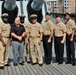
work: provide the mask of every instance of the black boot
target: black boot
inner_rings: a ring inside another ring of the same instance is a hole
[[[4,66],[0,66],[0,69],[4,69]]]

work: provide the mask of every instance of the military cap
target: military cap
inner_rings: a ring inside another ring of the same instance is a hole
[[[68,13],[65,13],[65,16],[70,16],[70,13],[66,12]]]
[[[48,12],[47,11],[45,15],[49,15],[50,17],[50,13]]]
[[[38,16],[36,14],[32,14],[30,17],[30,19],[37,19]]]
[[[9,15],[7,13],[3,13],[1,16],[1,18],[8,18]]]
[[[24,18],[27,17],[23,14],[19,15],[20,18]]]

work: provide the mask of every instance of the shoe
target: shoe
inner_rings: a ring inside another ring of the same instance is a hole
[[[32,63],[32,65],[36,65],[38,63]]]
[[[72,66],[75,66],[76,64],[75,62],[72,62]]]
[[[50,65],[50,63],[46,63],[46,65]]]
[[[0,66],[0,69],[4,69],[4,66]]]
[[[27,63],[30,63],[30,61],[27,61]]]
[[[5,64],[5,66],[11,66],[9,64]]]
[[[14,63],[14,66],[17,66],[18,64],[19,63]]]
[[[71,64],[71,62],[67,62],[64,64]]]
[[[24,65],[24,61],[23,60],[20,64],[19,62],[20,65]]]
[[[25,63],[25,61],[22,62]]]
[[[24,63],[19,63],[20,65],[24,65]]]
[[[56,60],[51,63],[58,63],[58,61]]]
[[[44,64],[39,64],[40,67],[44,66],[42,65]]]
[[[58,65],[63,64],[63,62],[58,62]]]
[[[47,65],[51,64],[51,62],[47,61],[46,64]]]

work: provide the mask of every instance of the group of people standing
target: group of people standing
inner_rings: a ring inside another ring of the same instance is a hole
[[[52,59],[52,43],[54,40],[54,44],[55,54],[56,58],[55,61],[52,62],[55,63],[62,64],[64,60],[63,55],[64,57],[64,44],[66,40],[66,54],[67,62],[64,63],[67,64],[73,64],[71,65],[75,66],[75,53],[74,42],[75,30],[76,28],[74,20],[72,20],[69,13],[66,13],[65,16],[66,21],[64,24],[61,20],[61,19],[60,15],[56,15],[56,23],[53,23],[50,19],[50,14],[48,13],[47,12],[45,17],[46,21],[42,24],[44,30],[43,35],[43,45],[44,49],[45,57],[46,64],[50,64]]]
[[[66,23],[63,23],[61,20],[60,15],[56,15],[56,23],[53,23],[50,19],[50,15],[48,12],[45,17],[46,19],[46,21],[42,24],[44,25],[42,25],[44,29],[43,38],[43,43],[45,55],[45,59],[47,64],[50,64],[51,61],[52,59],[52,40],[54,40],[54,44],[55,52],[56,60],[52,62],[60,64],[62,64],[64,60],[63,58],[64,52],[64,43],[66,39],[66,54],[67,60],[66,64],[73,64],[71,65],[75,66],[75,55],[74,40],[75,30],[76,28],[75,23],[71,18],[69,13],[66,13],[65,15]],[[51,58],[51,60],[49,59]]]
[[[51,64],[52,58],[52,44],[54,40],[54,44],[56,60],[52,62],[60,64],[62,64],[64,60],[63,58],[64,52],[64,43],[66,39],[66,48],[67,60],[66,64],[73,64],[71,65],[75,66],[75,54],[74,41],[75,27],[76,29],[75,23],[71,18],[69,13],[66,13],[65,15],[66,23],[63,23],[61,20],[60,15],[57,15],[56,18],[56,23],[54,23],[51,21],[50,14],[48,12],[45,14],[45,18],[46,20],[41,24],[37,22],[37,17],[39,17],[35,14],[32,14],[30,17],[30,22],[28,23],[23,21],[25,20],[21,19],[23,20],[20,19],[25,17],[24,15],[23,15],[16,18],[15,19],[14,24],[10,25],[8,22],[8,16],[10,16],[6,13],[2,14],[1,19],[2,17],[2,22],[0,22],[0,69],[3,69],[5,65],[6,66],[10,65],[8,63],[9,49],[10,45],[12,46],[13,56],[13,60],[14,66],[17,66],[19,62],[20,65],[24,65],[25,60],[24,49],[24,44],[26,47],[27,63],[31,63],[31,59],[32,61],[32,65],[38,64],[37,63],[36,55],[37,57],[38,55],[38,62],[39,66],[42,66],[43,64],[43,59],[40,47],[41,43],[43,42],[44,53],[45,61],[46,65]],[[37,55],[35,54],[35,50],[37,50]],[[19,60],[18,58],[19,56]]]

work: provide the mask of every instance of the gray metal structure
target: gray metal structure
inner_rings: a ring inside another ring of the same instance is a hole
[[[41,9],[44,2],[44,0],[33,0],[32,4],[31,5],[31,6],[34,10],[39,11]]]
[[[11,11],[15,9],[16,5],[16,0],[5,0],[4,6],[7,10]]]

